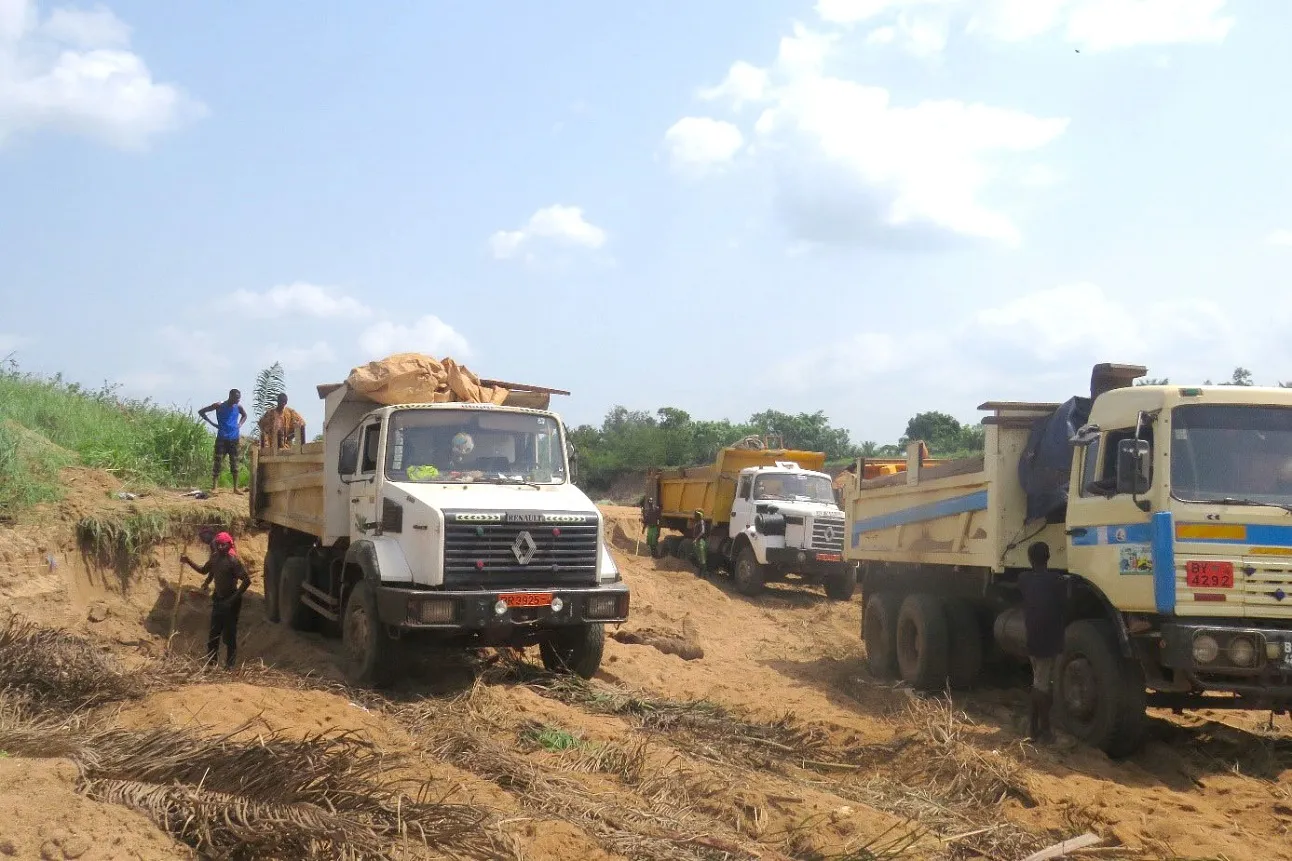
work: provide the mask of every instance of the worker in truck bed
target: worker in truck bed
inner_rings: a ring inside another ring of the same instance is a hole
[[[688,536],[693,542],[693,558],[696,564],[698,576],[704,576],[707,566],[707,527],[702,510],[696,509],[688,529]]]
[[[267,411],[260,419],[258,424],[261,436],[260,445],[262,450],[268,446],[272,446],[276,449],[291,448],[295,440],[299,439],[301,445],[305,445],[305,423],[303,417],[295,410],[287,406],[288,400],[286,393],[280,393],[277,397],[277,406]]]
[[[1029,716],[1029,738],[1041,742],[1054,741],[1050,718],[1053,701],[1054,676],[1058,657],[1064,647],[1066,591],[1066,575],[1049,568],[1050,551],[1046,542],[1035,542],[1028,547],[1028,558],[1032,568],[1019,574],[1019,585],[1023,598],[1027,650],[1033,671]]]
[[[857,471],[857,464],[854,460],[833,480],[833,491],[836,504],[842,508],[846,497],[852,489],[855,489],[855,482]]]

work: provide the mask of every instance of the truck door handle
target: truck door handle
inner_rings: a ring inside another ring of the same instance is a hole
[[[358,498],[351,498],[351,503],[356,503],[356,504],[361,500]]]
[[[1074,537],[1084,537],[1088,532],[1088,528],[1084,527],[1073,527],[1065,530],[1066,535]]]

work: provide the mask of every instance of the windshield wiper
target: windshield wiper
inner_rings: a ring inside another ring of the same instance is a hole
[[[1244,498],[1224,497],[1223,498],[1202,500],[1203,502],[1213,504],[1224,504],[1250,506],[1266,506],[1279,508],[1292,515],[1292,503],[1269,502]]]

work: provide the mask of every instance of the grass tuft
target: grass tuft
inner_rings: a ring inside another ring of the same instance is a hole
[[[76,525],[76,536],[81,552],[98,565],[113,568],[124,577],[141,565],[153,549],[165,542],[191,536],[203,526],[230,532],[234,536],[245,533],[250,526],[249,516],[213,508],[189,508],[172,510],[135,510],[122,514],[113,512],[96,514],[82,518]]]

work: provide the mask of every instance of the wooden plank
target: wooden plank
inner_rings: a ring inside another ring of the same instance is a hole
[[[259,457],[259,462],[263,464],[273,464],[296,463],[322,465],[325,459],[325,454],[320,451],[316,453],[299,453],[285,452],[281,454],[264,454]]]
[[[290,513],[268,509],[260,513],[259,520],[277,524],[316,536],[321,536],[323,531],[323,518],[314,516]]]
[[[262,492],[267,493],[312,488],[324,488],[324,474],[320,471],[312,471],[292,476],[274,477],[266,477],[263,481],[261,487]]]
[[[981,411],[1008,410],[1015,411],[1020,410],[1039,411],[1053,411],[1062,405],[1058,403],[1024,402],[1000,401],[989,401],[979,405],[977,409]]]
[[[985,464],[985,458],[980,456],[939,463],[937,466],[923,468],[920,477],[921,484],[937,479],[954,477],[983,471]],[[863,490],[891,487],[904,486],[908,485],[908,476],[904,471],[895,474],[861,481],[859,487]]]

